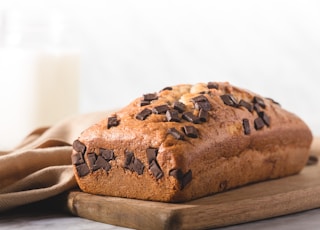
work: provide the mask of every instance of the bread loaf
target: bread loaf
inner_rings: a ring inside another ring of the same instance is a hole
[[[168,202],[182,202],[187,201],[255,182],[278,178],[298,173],[304,166],[308,158],[308,153],[312,138],[311,131],[303,121],[295,115],[281,108],[281,105],[273,100],[228,84],[230,83],[211,82],[192,85],[187,84],[168,87],[156,93],[148,93],[134,100],[129,105],[82,132],[77,140],[73,144],[72,162],[76,179],[82,191],[94,194]]]

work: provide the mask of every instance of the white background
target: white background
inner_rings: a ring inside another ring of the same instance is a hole
[[[286,109],[295,113],[305,120],[315,135],[320,135],[320,93],[319,89],[320,69],[320,1],[153,1],[99,1],[95,0],[85,1],[34,1],[10,1],[0,0],[0,9],[7,10],[17,9],[58,10],[68,17],[68,28],[67,34],[81,51],[80,106],[78,112],[83,113],[100,110],[106,110],[123,106],[144,93],[157,91],[167,86],[182,83],[190,83],[214,81],[228,81],[233,84],[275,99]],[[11,89],[1,89],[1,91],[9,93]],[[10,100],[9,96],[0,100]],[[11,95],[12,98],[20,95]]]

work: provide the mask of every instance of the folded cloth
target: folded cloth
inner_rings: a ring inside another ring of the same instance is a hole
[[[21,144],[11,151],[0,152],[0,212],[19,206],[30,203],[43,200],[47,198],[55,196],[63,192],[71,189],[77,186],[73,173],[71,163],[72,143],[80,134],[84,129],[108,116],[109,112],[97,112],[88,114],[71,117],[64,120],[50,127],[45,127],[37,129],[31,133],[23,140]]]

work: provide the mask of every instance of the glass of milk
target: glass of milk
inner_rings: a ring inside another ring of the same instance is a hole
[[[52,125],[64,118],[78,113],[78,104],[80,65],[80,52],[72,42],[68,33],[67,26],[64,15],[58,12],[20,11],[2,11],[0,15],[0,102],[1,109],[0,118],[0,150],[11,149],[21,141],[28,133],[37,128]]]

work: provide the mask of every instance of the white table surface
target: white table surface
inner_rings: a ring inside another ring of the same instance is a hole
[[[51,230],[61,229],[66,230],[83,230],[88,229],[103,230],[128,229],[121,227],[115,226],[97,222],[74,216],[71,215],[60,209],[53,208],[50,210],[50,204],[43,204],[30,205],[4,213],[0,213],[0,229],[38,230],[42,229]],[[299,230],[303,229],[308,230],[315,230],[320,228],[320,209],[315,209],[294,214],[263,220],[242,224],[220,228],[217,229],[236,230],[257,230],[255,229],[263,230],[267,229],[278,230]]]

